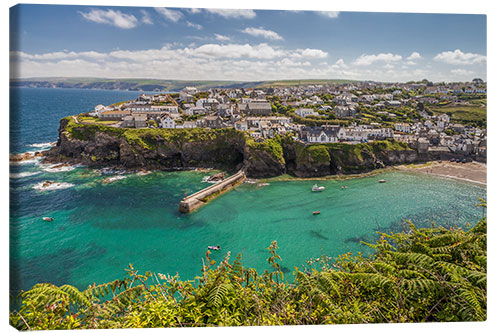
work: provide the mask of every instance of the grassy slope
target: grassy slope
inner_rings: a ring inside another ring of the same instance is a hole
[[[427,107],[432,111],[438,113],[443,113],[452,112],[452,121],[476,121],[481,120],[486,121],[487,108],[486,107],[486,99],[480,99],[478,100],[473,100],[469,101],[470,105],[456,105],[434,106]]]

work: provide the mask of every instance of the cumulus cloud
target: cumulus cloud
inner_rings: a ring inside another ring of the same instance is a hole
[[[412,60],[416,60],[422,58],[420,54],[417,52],[413,52],[410,56],[405,59],[409,60],[412,61]]]
[[[153,22],[150,15],[147,11],[143,10],[141,10],[142,15],[141,22],[145,24],[153,24]]]
[[[225,18],[240,18],[251,19],[255,17],[256,17],[256,12],[250,9],[217,9],[213,8],[215,9],[204,9],[208,12],[214,14],[219,15]]]
[[[231,38],[227,36],[215,33],[215,38],[220,41],[229,41]]]
[[[92,9],[88,12],[79,12],[82,17],[87,20],[95,23],[111,25],[123,29],[130,29],[136,27],[138,23],[137,19],[134,15],[130,14],[125,14],[118,10],[112,10],[110,9],[106,10],[96,9]]]
[[[194,23],[189,21],[186,21],[187,26],[190,27],[194,28],[198,30],[202,30],[203,28],[204,27],[199,24]]]
[[[296,57],[313,58],[326,58],[328,55],[328,53],[319,49],[313,49],[307,48],[305,49],[297,49],[292,55],[292,57]]]
[[[379,53],[381,54],[373,55],[366,55],[364,54],[356,59],[354,62],[354,65],[363,66],[368,66],[374,63],[375,62],[396,62],[402,60],[402,56],[396,54],[388,53]]]
[[[183,16],[184,15],[180,12],[175,10],[168,9],[163,7],[157,7],[154,9],[166,19],[170,21],[175,22],[179,21]]]
[[[481,63],[486,63],[486,56],[480,54],[468,53],[464,53],[459,48],[454,51],[445,51],[438,54],[434,57],[434,60],[442,62],[453,65],[469,65]]]
[[[330,18],[337,18],[339,16],[340,12],[338,11],[319,11],[318,13],[323,16]]]
[[[446,70],[441,70],[434,61],[429,68],[403,68],[406,62],[386,62],[378,66],[348,66],[342,58],[329,61],[329,53],[318,49],[294,49],[269,45],[265,43],[257,44],[240,44],[232,43],[224,45],[219,42],[185,46],[174,44],[168,44],[160,48],[137,50],[118,50],[106,52],[87,51],[83,52],[67,51],[33,54],[18,51],[10,53],[11,61],[12,75],[19,78],[53,76],[105,77],[114,78],[145,78],[197,80],[272,80],[296,78],[301,79],[322,79],[343,78],[348,79],[402,82],[424,78],[434,81],[462,81],[471,77],[486,77],[485,69],[479,68],[476,72],[475,68]],[[383,68],[385,64],[399,65],[393,69]]]
[[[255,37],[261,37],[272,40],[283,40],[283,38],[279,34],[275,32],[270,30],[266,30],[262,28],[261,28],[248,27],[243,30],[240,31],[242,32],[251,35]]]

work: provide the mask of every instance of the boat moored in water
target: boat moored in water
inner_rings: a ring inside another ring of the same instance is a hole
[[[317,215],[320,214],[320,211],[315,211],[314,210],[313,215]]]
[[[42,220],[49,222],[53,221],[54,219],[51,217],[42,217]]]
[[[319,186],[316,184],[314,184],[312,188],[312,192],[320,192],[324,190],[326,188],[323,186]]]
[[[214,250],[216,251],[220,250],[221,247],[218,245],[216,246],[208,246],[209,251],[210,250]]]
[[[386,180],[385,179],[381,179],[380,181],[379,179],[379,183],[386,183]]]

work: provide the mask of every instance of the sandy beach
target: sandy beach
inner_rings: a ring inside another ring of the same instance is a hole
[[[395,169],[414,172],[423,173],[467,181],[487,186],[486,185],[487,179],[487,168],[486,164],[477,162],[459,163],[446,161],[440,162],[435,161],[422,164],[396,166]]]

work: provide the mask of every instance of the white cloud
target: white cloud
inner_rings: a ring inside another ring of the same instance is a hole
[[[203,28],[204,27],[199,24],[194,23],[189,21],[186,21],[186,23],[188,27],[192,27],[198,30],[202,30]]]
[[[262,28],[261,28],[248,27],[243,30],[240,31],[242,32],[251,35],[255,37],[263,37],[267,39],[274,40],[283,40],[283,39],[279,34],[275,32],[270,30],[266,30]]]
[[[226,45],[214,44],[205,44],[193,49],[183,49],[183,52],[189,55],[212,57],[233,58],[247,58],[270,59],[286,55],[286,52],[282,50],[274,48],[265,43],[262,43],[257,45],[241,44],[230,44]]]
[[[155,10],[165,18],[170,21],[175,22],[176,22],[183,17],[183,14],[181,12],[174,10],[169,9],[162,7],[156,7]]]
[[[325,16],[329,18],[337,18],[339,16],[340,12],[338,11],[319,11],[318,13],[323,16]]]
[[[412,61],[412,60],[416,60],[422,58],[420,54],[417,52],[413,52],[410,56],[405,59],[409,60]]]
[[[256,17],[256,12],[250,9],[218,9],[212,8],[214,9],[204,9],[208,12],[214,14],[219,15],[225,18],[243,18],[250,19]]]
[[[426,78],[433,81],[461,81],[475,77],[486,77],[485,66],[477,69],[469,67],[470,71],[461,69],[445,70],[439,68],[437,63],[433,62],[430,68],[403,68],[405,62],[386,62],[378,66],[363,66],[353,67],[346,65],[343,59],[330,60],[327,52],[314,49],[287,49],[283,47],[272,46],[265,43],[257,44],[230,44],[224,45],[213,43],[184,46],[170,43],[158,49],[129,50],[117,50],[103,53],[92,51],[78,52],[67,50],[42,54],[32,54],[21,52],[11,52],[11,76],[25,78],[29,77],[64,76],[127,78],[145,78],[197,80],[249,80],[253,81],[287,79],[293,78],[302,79],[333,79],[331,78],[401,82]],[[386,64],[397,65],[394,69],[384,68]]]
[[[365,66],[371,65],[375,62],[396,62],[402,60],[402,56],[396,54],[388,53],[379,53],[381,54],[373,55],[366,55],[364,54],[356,59],[354,62],[354,65]]]
[[[142,15],[141,22],[145,24],[153,24],[153,22],[150,15],[147,11],[143,10],[141,10]]]
[[[220,41],[229,41],[231,38],[227,36],[215,33],[215,38]]]
[[[468,65],[482,63],[486,63],[486,56],[478,54],[470,53],[465,53],[458,49],[454,51],[448,51],[442,52],[438,54],[434,57],[434,60],[442,62],[453,65]]]
[[[312,49],[309,48],[305,49],[297,49],[295,53],[291,55],[294,57],[313,58],[326,58],[328,55],[328,53],[324,51],[317,49]]]
[[[123,29],[130,29],[136,27],[138,22],[136,17],[131,14],[125,14],[120,11],[108,9],[108,10],[92,9],[88,12],[79,12],[82,16],[85,19],[92,22],[111,25]]]

